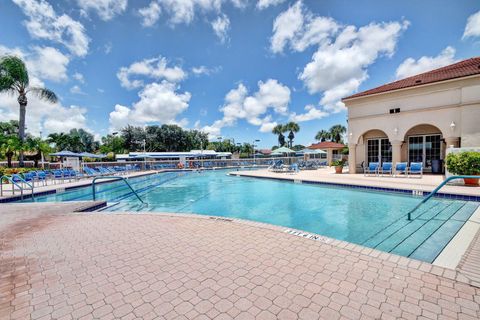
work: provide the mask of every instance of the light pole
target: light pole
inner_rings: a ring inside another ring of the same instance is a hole
[[[255,139],[253,142],[253,153],[254,167],[256,164],[255,149],[255,145],[256,147],[255,143],[257,142],[261,142],[260,141],[259,139]]]

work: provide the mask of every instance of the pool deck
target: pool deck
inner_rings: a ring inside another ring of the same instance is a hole
[[[266,169],[262,169],[253,171],[232,171],[231,174],[242,176],[251,177],[289,180],[293,181],[298,180],[304,181],[329,183],[343,185],[376,187],[381,188],[392,189],[413,190],[430,192],[434,189],[444,180],[442,175],[423,175],[422,179],[418,176],[410,177],[366,176],[362,174],[335,174],[334,168],[323,168],[316,170],[305,170],[295,174],[270,172]],[[480,187],[468,187],[461,185],[447,185],[440,190],[440,193],[445,193],[470,196],[480,197]]]
[[[469,285],[469,279],[456,271],[323,237],[315,237],[280,227],[245,221],[181,214],[125,213],[73,213],[82,203],[38,204],[0,204],[0,319],[281,319],[480,319],[480,288]]]

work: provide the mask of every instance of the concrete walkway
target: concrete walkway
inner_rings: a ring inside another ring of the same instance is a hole
[[[283,228],[255,223],[193,215],[72,213],[76,203],[53,205],[46,204],[0,205],[0,319],[281,319],[478,319],[480,315],[480,289],[464,283],[466,279],[454,271],[327,238],[310,239],[299,233],[287,232]]]

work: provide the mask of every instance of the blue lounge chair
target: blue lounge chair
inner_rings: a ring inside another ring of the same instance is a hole
[[[421,162],[412,162],[408,171],[409,171],[409,175],[416,174],[418,174],[420,177],[421,179],[423,176],[423,163]]]
[[[407,162],[397,162],[395,166],[395,176],[399,175],[400,174],[405,174],[403,175],[408,176],[408,169]]]
[[[372,175],[370,174],[378,175],[379,163],[377,162],[370,162],[367,168],[364,169],[364,175]]]
[[[295,174],[299,172],[299,168],[297,163],[293,163],[295,164],[292,164],[286,168],[286,172],[288,173]]]
[[[387,174],[391,176],[392,174],[393,176],[393,166],[392,162],[383,162],[381,167],[378,170],[379,174],[382,175]]]

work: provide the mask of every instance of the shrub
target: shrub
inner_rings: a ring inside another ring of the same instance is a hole
[[[335,167],[339,166],[343,167],[345,165],[346,161],[342,159],[343,160],[336,160],[332,161],[331,166],[335,166]]]
[[[449,172],[456,175],[480,175],[480,152],[468,151],[467,152],[451,153],[447,155],[446,161],[446,165]]]

